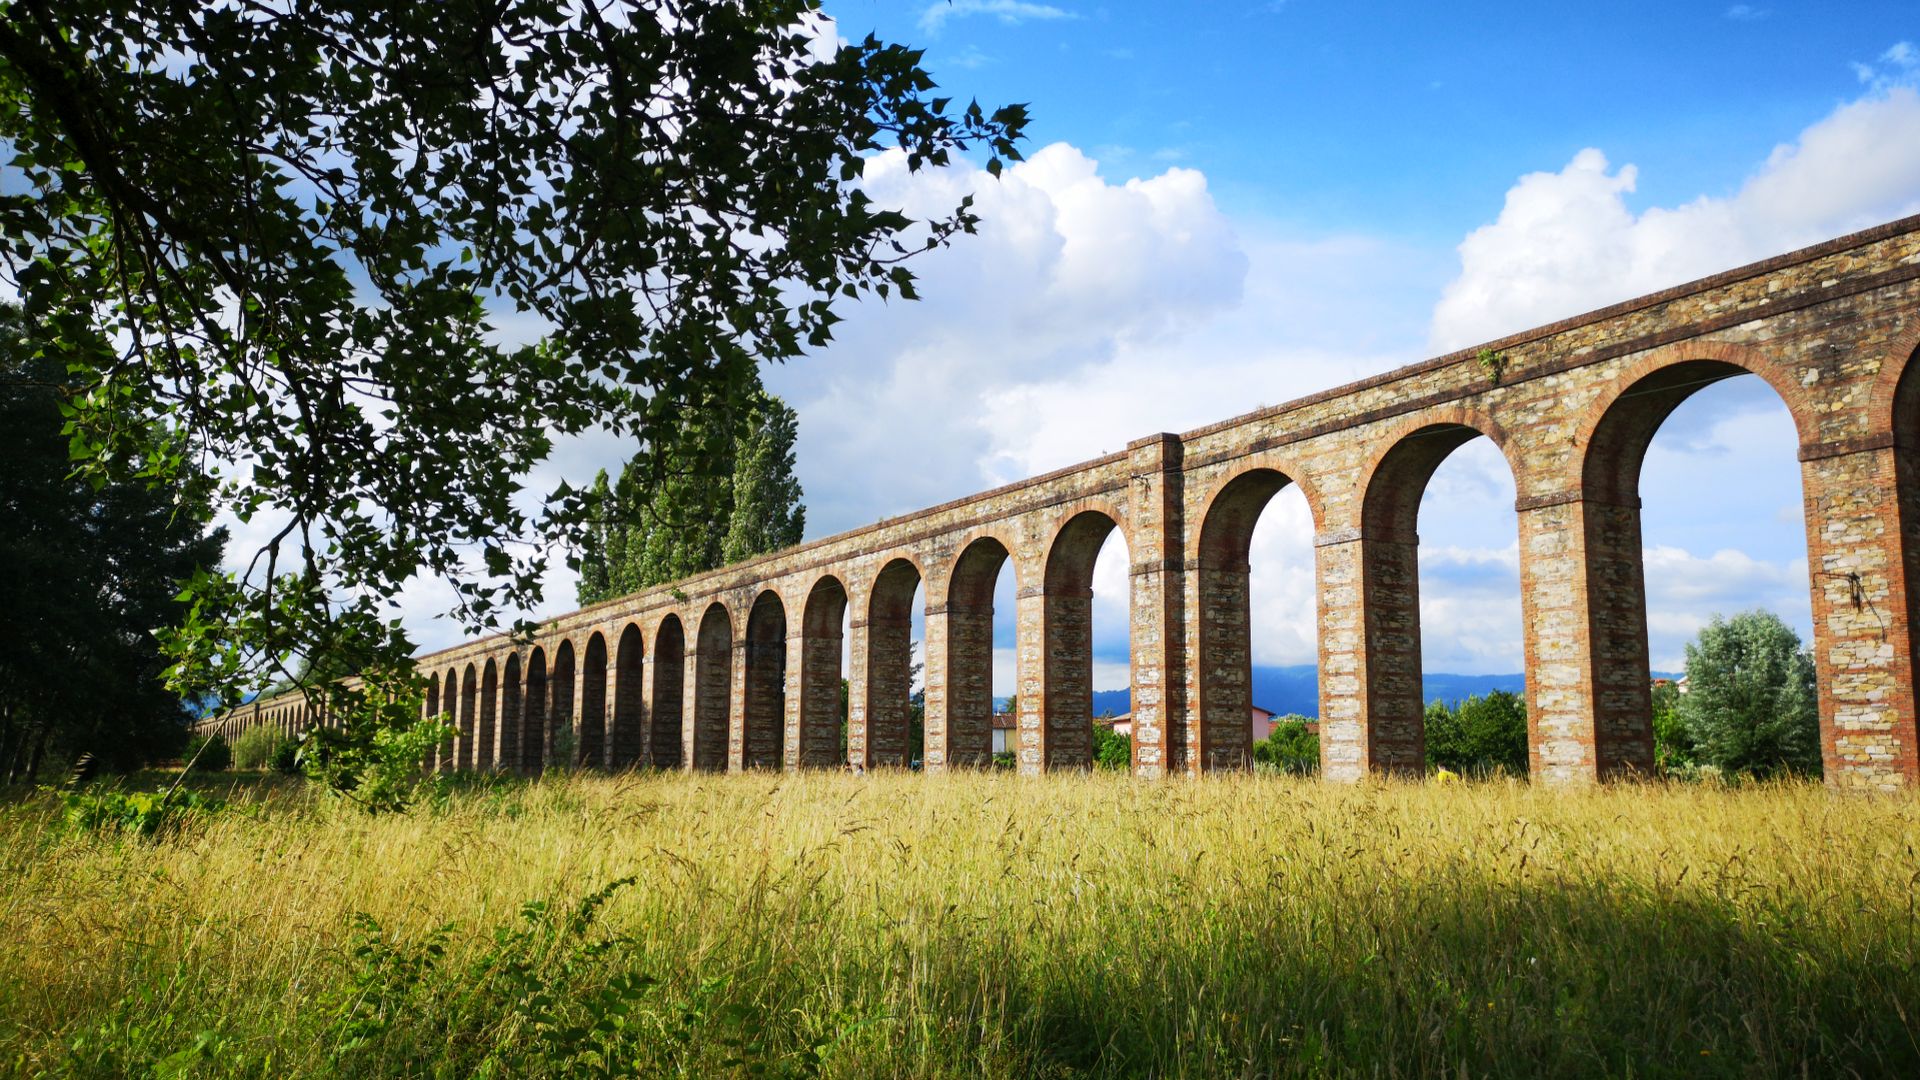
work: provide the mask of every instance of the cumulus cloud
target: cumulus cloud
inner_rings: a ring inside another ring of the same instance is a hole
[[[1008,26],[1031,21],[1051,21],[1077,19],[1077,14],[1049,4],[1027,2],[1023,0],[942,0],[927,6],[919,20],[920,29],[930,34],[937,34],[949,20],[978,16],[990,17]]]
[[[1525,175],[1510,189],[1497,220],[1471,233],[1459,246],[1460,272],[1434,309],[1430,339],[1435,349],[1452,350],[1673,285],[1725,268],[1920,211],[1920,95],[1913,86],[1916,60],[1911,47],[1895,46],[1864,77],[1875,86],[1865,97],[1843,105],[1770,154],[1731,197],[1702,197],[1683,205],[1634,211],[1626,200],[1636,187],[1639,171],[1630,163],[1614,169],[1601,149],[1582,149],[1562,170]]]

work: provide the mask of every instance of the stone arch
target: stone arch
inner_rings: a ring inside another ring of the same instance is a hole
[[[1518,478],[1505,431],[1479,412],[1463,408],[1429,410],[1397,427],[1375,450],[1361,479],[1360,525],[1361,637],[1357,668],[1364,724],[1362,757],[1371,770],[1420,776],[1425,770],[1425,732],[1417,525],[1421,501],[1435,472],[1457,449],[1483,436],[1495,443],[1510,474]]]
[[[518,653],[508,653],[502,667],[502,689],[499,708],[498,759],[502,769],[517,771],[522,768],[522,752],[524,737],[522,731],[522,663]]]
[[[520,760],[522,772],[536,776],[544,770],[547,760],[547,730],[549,726],[551,683],[546,652],[543,646],[534,646],[528,655],[522,720]]]
[[[757,596],[749,611],[745,633],[742,766],[748,769],[777,769],[781,768],[785,721],[785,693],[787,657],[787,620],[785,604],[776,590],[768,588]]]
[[[715,601],[708,606],[702,617],[696,644],[691,763],[694,769],[723,770],[727,767],[731,689],[732,620],[725,604]]]
[[[866,618],[866,677],[864,681],[863,723],[849,723],[850,757],[868,766],[910,765],[919,750],[912,737],[912,609],[914,595],[925,579],[918,561],[905,554],[887,557],[868,591]]]
[[[459,748],[456,767],[462,769],[477,769],[479,765],[479,750],[477,736],[478,670],[470,661],[465,667],[461,685],[459,704]]]
[[[801,618],[800,695],[797,740],[795,759],[801,767],[830,767],[845,761],[841,741],[841,686],[844,645],[843,633],[850,598],[844,582],[835,574],[823,574],[808,591]]]
[[[629,622],[622,629],[616,645],[610,753],[610,765],[617,769],[631,768],[642,760],[646,749],[643,698],[645,647],[643,635],[636,624]]]
[[[579,742],[575,688],[580,666],[575,647],[569,639],[561,638],[555,646],[549,672],[549,709],[544,731],[545,761],[563,768],[571,767],[578,762]]]
[[[1691,342],[1655,349],[1617,375],[1583,415],[1576,441],[1578,492],[1581,509],[1593,708],[1592,739],[1594,766],[1599,778],[1648,773],[1654,768],[1649,655],[1641,520],[1640,477],[1646,454],[1657,432],[1680,404],[1707,385],[1742,374],[1757,374],[1770,385],[1792,415],[1799,443],[1806,448],[1812,428],[1798,406],[1801,394],[1777,366],[1758,350],[1722,342]],[[1540,740],[1530,731],[1531,757],[1536,770],[1542,765]],[[1831,689],[1822,669],[1820,690],[1823,702]],[[1814,588],[1814,608],[1819,610],[1819,589]]]
[[[1095,561],[1108,536],[1118,530],[1125,544],[1126,532],[1109,508],[1089,508],[1077,512],[1060,525],[1050,542],[1043,570],[1041,706],[1041,767],[1047,770],[1092,767],[1092,579]]]
[[[1884,417],[1885,429],[1892,441],[1896,504],[1899,521],[1900,587],[1906,599],[1905,635],[1908,647],[1909,673],[1920,672],[1920,603],[1920,325],[1902,337],[1898,378],[1892,381],[1884,413],[1876,409],[1875,418]],[[1831,712],[1831,704],[1823,702],[1823,717]]]
[[[655,629],[652,665],[652,699],[647,704],[648,721],[644,761],[664,769],[678,767],[683,763],[683,721],[686,637],[680,616],[671,613],[664,616]]]
[[[1010,545],[999,535],[987,531],[970,537],[960,550],[947,576],[945,593],[941,607],[946,627],[942,705],[948,764],[958,766],[990,764],[993,753],[992,717],[993,711],[994,592],[1002,567],[1014,563],[1015,587],[1019,588],[1017,560],[1012,559]],[[1041,768],[1039,744],[1036,740],[1030,767]]]
[[[582,656],[581,697],[576,759],[581,766],[592,768],[602,768],[608,763],[607,716],[608,651],[604,635],[596,630],[589,637]]]
[[[500,766],[496,709],[499,681],[497,665],[493,657],[488,657],[482,667],[478,713],[478,728],[477,767],[484,769],[494,769]]]

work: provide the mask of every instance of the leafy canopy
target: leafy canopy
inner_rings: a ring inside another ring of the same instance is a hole
[[[1822,770],[1816,679],[1813,663],[1795,632],[1775,614],[1756,610],[1725,618],[1715,616],[1686,649],[1687,693],[1677,696],[1676,712],[1698,761],[1728,772],[1767,776],[1785,773],[1819,776]]]
[[[523,499],[523,480],[560,437],[598,427],[643,438],[653,453],[695,456],[727,425],[676,426],[669,416],[728,414],[762,363],[827,343],[839,300],[915,292],[902,258],[974,229],[968,202],[923,223],[872,204],[856,186],[869,155],[897,147],[916,170],[978,147],[993,174],[1017,154],[1024,107],[956,109],[937,96],[917,51],[869,39],[835,48],[820,40],[816,5],[805,0],[647,0],[633,4],[536,0],[395,4],[365,0],[0,0],[0,282],[17,292],[50,357],[72,370],[70,450],[93,479],[132,475],[163,485],[208,474],[215,504],[264,532],[245,575],[197,575],[186,590],[193,614],[168,636],[178,689],[234,696],[295,656],[311,657],[318,686],[354,670],[368,675],[367,695],[334,702],[376,719],[380,694],[411,696],[410,651],[391,599],[420,570],[450,582],[467,626],[487,629],[537,602],[548,536],[579,541],[584,501],[567,485]]]

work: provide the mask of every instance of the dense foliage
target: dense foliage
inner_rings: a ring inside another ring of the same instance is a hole
[[[577,600],[585,606],[799,543],[804,532],[804,509],[794,467],[797,414],[778,397],[756,390],[739,418],[739,431],[723,444],[724,458],[713,462],[641,455],[625,465],[616,484],[600,471],[588,496],[590,518],[581,555]],[[688,417],[681,421],[692,426],[722,422],[721,418]]]
[[[1130,769],[1132,764],[1132,750],[1130,736],[1116,731],[1110,723],[1096,723],[1093,728],[1092,758],[1096,767],[1110,770],[1125,771]]]
[[[1254,742],[1253,753],[1256,769],[1264,768],[1293,775],[1316,775],[1320,770],[1320,737],[1309,728],[1309,719],[1298,714],[1289,714],[1278,718],[1267,738]]]
[[[60,765],[86,755],[104,767],[125,771],[180,752],[192,715],[162,677],[168,663],[152,630],[181,618],[180,581],[218,563],[225,533],[207,530],[207,510],[198,485],[184,482],[161,487],[121,479],[96,486],[74,475],[61,413],[75,387],[63,366],[39,352],[16,308],[0,306],[0,612],[0,781],[31,780],[48,765]]]
[[[1687,693],[1678,696],[1674,711],[1696,760],[1725,772],[1766,776],[1782,773],[1819,775],[1822,769],[1816,679],[1813,663],[1794,632],[1776,615],[1758,610],[1724,618],[1716,616],[1686,648]]]
[[[810,0],[676,0],[395,4],[363,0],[205,4],[150,0],[0,0],[0,285],[18,292],[47,362],[72,374],[70,448],[90,479],[140,478],[173,490],[206,478],[209,499],[265,534],[242,574],[196,576],[187,588],[192,612],[167,636],[181,693],[237,698],[304,655],[337,720],[418,716],[380,703],[412,695],[409,640],[389,604],[417,573],[444,579],[466,626],[495,627],[535,604],[553,537],[578,543],[587,516],[581,491],[522,492],[526,478],[563,437],[597,428],[637,437],[661,460],[709,459],[732,433],[760,365],[826,344],[843,301],[915,293],[903,259],[975,228],[968,202],[924,222],[872,204],[858,184],[872,154],[896,149],[915,170],[983,149],[991,174],[1016,155],[1025,109],[957,109],[934,93],[918,52],[871,38],[835,47]],[[332,689],[350,671],[367,677],[364,693]]]
[[[1471,696],[1453,705],[1437,700],[1428,705],[1425,715],[1426,758],[1429,769],[1446,769],[1464,775],[1484,776],[1498,774],[1526,776],[1529,766],[1526,699],[1509,691],[1493,690],[1483,697]]]

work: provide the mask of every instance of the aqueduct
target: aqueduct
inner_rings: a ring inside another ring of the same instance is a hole
[[[1798,430],[1825,775],[1838,788],[1894,788],[1920,782],[1914,687],[1920,593],[1920,224],[1917,216],[1492,342],[1503,371],[1480,349],[1468,349],[1186,433],[1150,435],[1116,454],[560,616],[526,642],[492,636],[420,658],[428,711],[458,730],[439,766],[535,771],[566,746],[585,765],[745,770],[839,765],[842,655],[848,678],[847,760],[868,767],[908,762],[912,598],[924,589],[924,767],[933,771],[985,762],[990,746],[993,581],[1005,562],[1015,576],[1019,771],[1029,774],[1088,765],[1091,749],[1091,572],[1102,540],[1118,529],[1128,549],[1134,772],[1146,777],[1248,766],[1249,542],[1259,511],[1288,484],[1302,490],[1314,520],[1323,775],[1340,781],[1423,766],[1416,518],[1426,480],[1455,447],[1484,435],[1500,448],[1516,482],[1531,774],[1547,784],[1583,784],[1653,767],[1638,471],[1651,438],[1670,412],[1705,383],[1752,372],[1780,394]],[[298,695],[255,702],[206,723],[230,732],[265,722],[293,731],[316,718]]]

